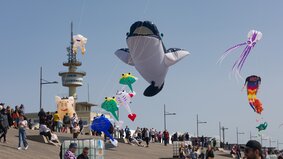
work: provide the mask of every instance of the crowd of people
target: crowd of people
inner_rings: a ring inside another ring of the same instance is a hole
[[[47,135],[50,139],[51,134],[49,133],[53,132],[72,133],[74,139],[77,139],[80,133],[82,133],[83,127],[83,123],[82,119],[79,119],[75,113],[70,116],[67,112],[64,116],[63,119],[60,119],[60,117],[57,111],[56,110],[53,114],[49,112],[45,112],[42,108],[38,114],[40,127],[44,127],[41,129],[45,131],[39,131],[43,133],[46,137]]]
[[[214,151],[216,147],[216,139],[211,139],[203,136],[198,138],[194,137],[190,137],[189,133],[178,134],[177,132],[170,136],[169,132],[167,130],[161,131],[157,131],[157,129],[151,128],[143,128],[137,127],[135,131],[131,131],[127,125],[124,129],[119,129],[114,125],[110,132],[112,134],[117,138],[124,138],[129,144],[136,145],[143,147],[149,147],[150,143],[161,143],[165,145],[169,144],[170,138],[172,143],[179,141],[190,141],[190,144],[184,144],[187,142],[182,142],[179,147],[179,158],[190,159],[214,159]],[[38,114],[39,124],[39,134],[44,136],[51,141],[58,141],[58,136],[53,132],[69,133],[73,133],[73,139],[77,139],[83,129],[83,121],[77,117],[75,113],[70,116],[67,112],[61,120],[57,111],[53,113],[45,112],[42,108]],[[32,122],[25,117],[24,105],[16,106],[14,109],[0,102],[0,142],[7,143],[6,135],[7,135],[9,128],[14,128],[19,130],[19,139],[18,150],[27,150],[29,146],[26,137],[26,129],[32,129]],[[274,159],[276,158],[281,159],[283,158],[282,154],[278,151],[263,149],[257,141],[251,139],[244,148],[238,145],[234,145],[231,150],[231,156],[238,159],[242,158],[251,159]],[[75,157],[78,159],[88,159],[88,147],[83,148],[83,153],[76,157],[74,155],[77,149],[77,144],[72,143],[67,151],[64,155],[64,159],[72,159]],[[92,134],[98,136],[102,135],[101,132],[92,132]],[[241,156],[244,152],[245,156]]]
[[[151,129],[147,128],[143,128],[137,127],[135,131],[132,133],[129,128],[127,125],[124,129],[113,128],[116,130],[113,132],[115,137],[120,138],[125,138],[128,143],[131,144],[135,144],[139,146],[145,147],[149,147],[149,144],[152,143],[164,143],[164,144],[166,147],[169,142],[169,132],[166,130],[162,132],[163,131],[157,131],[156,129],[152,128]],[[142,143],[145,142],[145,144]],[[120,135],[117,135],[118,134]]]
[[[19,137],[18,150],[24,149],[25,150],[29,149],[28,148],[28,144],[26,140],[26,130],[29,126],[29,124],[26,117],[25,116],[24,105],[21,104],[20,106],[15,106],[15,109],[13,109],[9,106],[5,106],[5,104],[4,103],[0,103],[0,142],[2,142],[2,137],[3,139],[3,143],[7,143],[7,138],[6,138],[9,128],[14,128],[18,129],[19,132],[18,139]]]

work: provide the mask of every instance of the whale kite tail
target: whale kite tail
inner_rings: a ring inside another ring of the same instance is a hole
[[[157,94],[163,89],[164,83],[162,84],[160,88],[157,86],[155,86],[155,82],[153,81],[152,81],[150,86],[146,88],[143,94],[145,95],[143,96],[151,97]]]

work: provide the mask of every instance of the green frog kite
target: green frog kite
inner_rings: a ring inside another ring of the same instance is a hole
[[[129,89],[130,87],[131,92],[133,92],[132,84],[135,83],[138,78],[133,76],[133,75],[130,74],[132,73],[126,73],[121,75],[123,76],[121,77],[119,83],[123,85],[128,85]]]
[[[269,123],[265,122],[256,127],[257,128],[259,132],[266,129],[268,125],[268,124]]]
[[[119,117],[117,116],[116,111],[118,111],[119,108],[118,107],[115,97],[105,97],[105,101],[103,102],[101,106],[102,108],[103,109],[111,113],[116,120],[119,121]]]

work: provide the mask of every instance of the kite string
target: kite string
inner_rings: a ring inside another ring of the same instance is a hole
[[[149,5],[147,4],[149,4],[149,0],[147,0],[144,7],[143,13],[141,18],[146,18],[146,13]]]
[[[105,81],[106,81],[106,82],[103,87],[102,90],[101,92],[100,90],[100,93],[98,97],[100,97],[98,99],[99,101],[102,97],[102,96],[105,92],[106,86],[108,86],[111,80],[112,78],[113,80],[113,76],[116,71],[118,67],[118,64],[117,59],[112,70],[107,79],[108,80],[103,80]],[[112,88],[113,90],[114,85]]]
[[[78,26],[78,31],[79,31],[81,23],[82,19],[81,21],[85,8],[85,4],[86,0],[83,0],[80,11],[80,14]]]
[[[113,75],[117,69],[118,67],[118,65],[117,60],[115,64],[115,65],[111,73],[108,78],[108,79],[101,92],[98,99],[99,99],[103,96],[101,95],[104,94],[106,87],[113,77]],[[145,5],[144,8],[142,16],[143,17],[145,18],[145,14],[146,14],[149,2],[149,0],[147,0]],[[85,3],[83,3],[81,11],[81,14],[80,19],[81,19],[81,18],[83,14],[84,9],[84,5]],[[140,40],[139,38],[135,45],[136,47],[133,49],[135,50],[137,49],[137,45],[136,45]],[[111,91],[112,92],[114,91],[115,87],[113,84]],[[124,86],[121,88],[123,89],[126,87]],[[80,26],[80,22],[81,20],[80,21],[79,19],[79,24]],[[85,2],[85,0],[83,1]]]

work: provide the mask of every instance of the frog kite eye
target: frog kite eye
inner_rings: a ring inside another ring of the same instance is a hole
[[[217,63],[222,63],[223,60],[233,51],[241,47],[242,46],[246,46],[240,55],[240,56],[234,64],[232,68],[232,72],[236,73],[237,76],[238,74],[241,78],[240,73],[245,62],[252,49],[256,44],[262,38],[262,34],[260,31],[252,30],[248,33],[248,39],[247,41],[236,45],[227,49],[224,53],[219,59]]]
[[[190,53],[182,49],[177,48],[173,48],[166,50],[161,38],[160,34],[155,24],[149,21],[137,21],[130,27],[130,31],[126,39],[128,48],[123,48],[116,51],[115,54],[118,58],[127,64],[135,67],[140,74],[150,85],[145,89],[144,94],[145,96],[149,97],[153,96],[157,94],[162,90],[164,83],[165,78],[168,71],[169,67],[173,65],[182,59]]]

